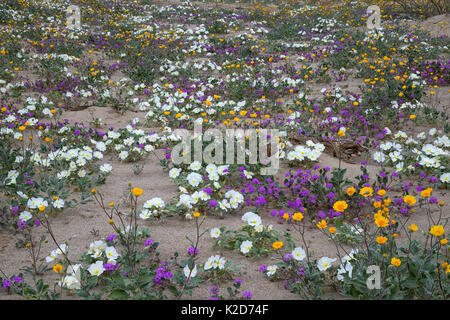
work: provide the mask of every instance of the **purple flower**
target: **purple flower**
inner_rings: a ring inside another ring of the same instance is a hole
[[[215,208],[217,205],[217,201],[213,199],[211,201],[210,199],[209,205],[210,207]]]
[[[154,242],[153,239],[150,238],[146,240],[144,244],[145,247],[148,247]]]
[[[18,283],[22,282],[22,277],[18,276],[15,276],[13,279],[13,281]]]
[[[245,299],[251,299],[253,296],[251,291],[245,291],[242,293],[242,297]]]
[[[26,221],[22,220],[19,220],[17,223],[18,228],[21,230],[23,230],[27,225]]]
[[[266,272],[267,270],[267,265],[261,265],[259,269],[260,272]]]
[[[191,256],[193,256],[197,255],[199,251],[198,252],[198,248],[195,248],[191,246],[188,250],[188,254]]]
[[[235,279],[234,282],[240,285],[242,284],[242,280],[240,279]]]
[[[217,295],[219,292],[219,290],[217,286],[211,286],[209,289],[210,294],[213,295]]]
[[[111,271],[115,269],[115,265],[114,265],[110,263],[105,263],[103,266],[106,271]]]
[[[40,221],[41,220],[37,219],[35,221],[35,226],[38,227],[41,225]]]
[[[12,284],[10,280],[9,279],[5,279],[3,282],[3,287],[4,289],[8,289]]]
[[[284,255],[283,260],[286,262],[288,262],[293,259],[293,255],[289,253],[288,253]]]
[[[112,241],[116,239],[117,238],[116,235],[112,234],[108,236],[106,240],[108,241]]]

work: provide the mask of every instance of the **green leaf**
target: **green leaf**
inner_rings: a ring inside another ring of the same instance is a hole
[[[125,300],[129,298],[129,294],[123,290],[117,289],[115,289],[110,293],[108,297],[112,299],[119,300]]]

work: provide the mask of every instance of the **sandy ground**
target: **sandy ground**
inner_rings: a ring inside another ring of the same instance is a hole
[[[105,184],[99,188],[104,196],[105,202],[118,201],[126,191],[129,183],[144,190],[141,205],[145,200],[160,196],[166,202],[178,193],[175,185],[168,181],[168,176],[161,168],[157,159],[152,155],[146,160],[143,171],[138,175],[133,174],[132,164],[120,163],[115,157],[107,155],[104,160],[113,165],[113,171]],[[88,249],[90,243],[96,240],[103,239],[113,231],[104,214],[94,201],[71,209],[66,209],[51,221],[57,241],[61,243],[67,241],[69,245],[69,257],[75,259]],[[207,233],[199,245],[201,262],[205,262],[208,257],[214,254],[220,254],[238,264],[243,264],[239,278],[243,280],[243,289],[252,291],[255,299],[275,300],[298,299],[297,296],[284,289],[282,283],[269,281],[262,273],[257,272],[261,264],[270,264],[270,258],[255,260],[248,259],[239,254],[224,250],[216,250],[212,248],[213,240]],[[153,223],[141,221],[142,226],[149,227],[152,238],[160,243],[159,249],[162,259],[169,259],[176,250],[183,256],[190,245],[185,235],[193,237],[195,230],[193,221],[183,221],[176,217],[172,217],[162,222]],[[144,113],[127,112],[123,116],[109,108],[92,107],[84,110],[65,112],[62,118],[67,118],[73,121],[83,121],[87,123],[94,118],[101,118],[106,128],[112,126],[116,128],[125,127],[135,117],[144,118]],[[17,274],[20,266],[29,265],[30,258],[26,250],[16,248],[17,236],[8,231],[0,230],[0,268],[8,274]],[[314,229],[307,232],[307,240],[311,242],[310,247],[317,256],[336,257],[335,248],[318,230]],[[236,215],[226,216],[224,220],[217,217],[208,217],[203,228],[209,228],[225,226],[229,229],[236,229],[242,225],[241,217],[244,210]],[[438,22],[448,21],[448,15],[432,18],[422,23],[430,32],[443,32],[448,35],[448,26],[436,31]],[[277,224],[267,211],[262,214],[263,224],[273,224],[278,231],[286,230],[287,225]],[[318,164],[322,166],[338,167],[338,159],[323,154]],[[196,289],[193,296],[198,299],[209,298],[208,290],[209,284],[203,284],[200,288]],[[419,226],[426,226],[426,217],[423,212],[419,212],[409,220]],[[347,168],[350,176],[359,174],[359,165],[342,162],[342,166]],[[447,202],[444,212],[449,213],[450,192],[442,190],[440,199]],[[51,241],[42,247],[41,259],[55,248]],[[21,298],[13,295],[8,296],[1,290],[0,299],[16,299]],[[344,298],[331,290],[328,294],[336,299]],[[377,171],[377,167],[368,165],[369,169],[372,173]],[[45,278],[51,281],[56,278],[53,273]],[[92,234],[93,228],[99,231],[97,237]],[[282,178],[283,169],[277,175]],[[68,299],[76,299],[76,297],[64,297]]]

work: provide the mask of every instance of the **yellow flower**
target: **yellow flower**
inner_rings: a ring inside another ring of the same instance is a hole
[[[42,212],[45,211],[46,207],[45,206],[41,206],[37,209],[40,209],[38,210]]]
[[[289,220],[289,215],[290,214],[286,213],[282,215],[284,216],[282,218],[286,220],[286,221]]]
[[[386,243],[387,239],[388,241],[388,238],[383,236],[380,236],[376,238],[376,242],[379,244],[383,244]]]
[[[413,206],[416,202],[416,198],[413,196],[411,195],[407,195],[403,197],[404,202],[411,206],[412,204]]]
[[[338,136],[342,137],[345,136],[345,131],[341,130],[338,131]]]
[[[108,206],[113,207],[115,203],[113,201],[108,204],[110,205]]]
[[[330,227],[329,230],[330,233],[333,234],[336,232],[336,228],[334,227]]]
[[[391,260],[391,264],[395,266],[395,267],[399,267],[401,263],[401,260],[397,258],[393,257]]]
[[[272,246],[275,250],[278,250],[279,249],[284,245],[283,242],[279,241],[275,242],[274,242]]]
[[[114,220],[113,219],[109,219],[108,222],[109,224],[113,224],[114,222]]]
[[[375,224],[376,222],[377,227],[385,227],[389,225],[389,220],[381,215],[376,215],[375,220]]]
[[[449,264],[447,262],[443,262],[445,263],[442,263],[441,267],[443,268],[441,269],[446,269],[447,268]]]
[[[298,213],[294,213],[292,217],[293,220],[296,221],[301,221],[303,218],[304,217],[302,213],[300,212],[296,212]]]
[[[347,193],[350,197],[351,196],[356,192],[356,189],[353,187],[351,187],[347,189]]]
[[[348,207],[348,203],[347,205],[346,201],[338,201],[334,203],[333,208],[334,210],[338,212],[342,212],[346,210]]]
[[[323,229],[327,227],[327,223],[326,221],[322,219],[317,225],[318,228]]]
[[[417,225],[413,224],[412,224],[407,227],[413,232],[417,231],[418,229]]]
[[[91,189],[91,193],[94,194],[96,193],[96,190],[95,189]]]
[[[373,189],[370,187],[363,187],[360,191],[360,193],[359,194],[365,197],[373,196]]]
[[[200,217],[201,213],[200,215],[200,212],[196,212],[192,215],[196,218]]]
[[[139,188],[138,188],[134,187],[136,188],[131,189],[131,193],[132,193],[137,197],[141,196],[143,194],[143,190]]]
[[[430,234],[432,234],[434,236],[438,237],[442,236],[445,232],[444,228],[442,228],[444,227],[440,225],[437,225],[433,226],[430,230]]]
[[[441,239],[440,242],[442,245],[446,245],[448,242],[449,241],[445,238],[443,239]]]
[[[383,196],[387,193],[386,192],[384,189],[380,189],[377,193],[378,195]]]
[[[376,200],[373,204],[374,208],[380,208],[381,206],[381,202],[377,201]]]
[[[431,195],[432,189],[433,188],[428,188],[426,189],[421,191],[421,196],[424,197],[429,197]]]
[[[61,272],[63,268],[61,264],[57,264],[53,267],[53,271],[56,273],[60,273]]]

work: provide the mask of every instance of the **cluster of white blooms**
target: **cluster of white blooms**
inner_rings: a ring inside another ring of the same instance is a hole
[[[293,150],[288,152],[286,158],[289,161],[298,161],[300,162],[306,160],[317,161],[320,156],[325,149],[324,145],[320,143],[315,143],[309,139],[306,143],[307,147],[300,145],[295,146]]]
[[[265,229],[270,232],[273,228],[272,224],[266,227],[263,226],[261,217],[258,215],[252,212],[247,212],[242,216],[241,220],[245,222],[250,226],[253,227],[256,232],[261,232]]]
[[[59,245],[59,248],[55,249],[56,250],[51,251],[50,255],[46,257],[46,262],[48,263],[52,262],[57,259],[60,255],[65,254],[67,253],[68,247],[65,243]]]
[[[218,269],[223,270],[225,267],[226,262],[225,258],[220,256],[221,255],[216,255],[208,258],[208,259],[204,265],[203,269],[206,270],[214,269]]]
[[[439,131],[435,128],[428,130],[428,133],[422,132],[418,133],[416,138],[410,137],[403,131],[399,131],[393,135],[393,140],[380,144],[379,150],[374,153],[373,157],[376,162],[386,164],[392,166],[399,172],[414,172],[416,168],[416,164],[428,169],[434,174],[438,174],[442,180],[450,173],[442,171],[448,170],[449,152],[450,144],[450,140],[446,135],[438,136]]]
[[[132,161],[142,157],[155,149],[155,144],[160,140],[160,136],[155,133],[151,134],[140,129],[136,129],[131,125],[127,125],[125,129],[118,132],[111,130],[103,136],[103,141],[98,141],[92,140],[91,142],[95,145],[97,150],[102,151],[109,149],[117,153],[119,159],[123,161]]]
[[[146,220],[152,217],[161,215],[160,214],[162,208],[163,209],[165,205],[165,203],[161,198],[157,197],[151,199],[146,201],[143,206],[143,208],[144,208],[140,214],[140,218]]]
[[[356,255],[359,251],[357,250],[352,249],[350,253],[342,258],[342,262],[338,269],[337,278],[338,280],[343,281],[344,281],[344,274],[348,274],[348,278],[352,278],[352,274],[353,268],[352,262],[356,260]]]
[[[75,265],[69,265],[66,274],[62,279],[62,280],[57,282],[59,286],[66,288],[70,290],[77,290],[81,289],[81,285],[80,281],[81,277],[81,268],[82,268],[81,264],[77,264]]]
[[[98,260],[91,264],[87,270],[92,276],[99,276],[104,273],[107,269],[105,263],[115,266],[117,263],[117,259],[119,258],[119,254],[116,249],[112,246],[108,246],[107,242],[100,240],[90,243],[89,250],[87,251],[87,255],[96,260]]]

